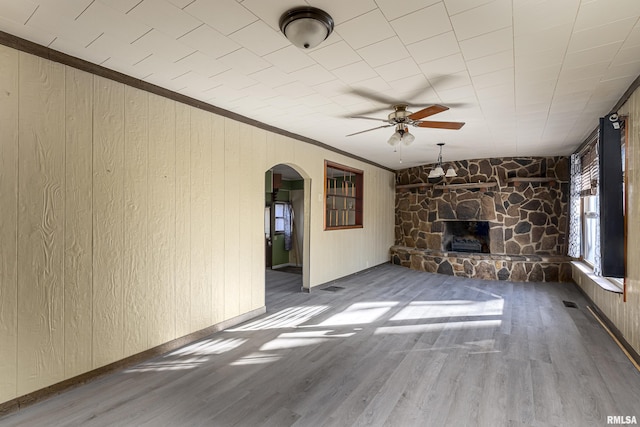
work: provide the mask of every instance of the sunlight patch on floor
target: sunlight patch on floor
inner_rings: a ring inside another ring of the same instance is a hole
[[[399,303],[391,301],[389,302],[384,302],[370,302],[356,303],[350,306],[341,312],[332,316],[318,325],[322,327],[327,326],[344,326],[358,324],[366,324],[373,323]]]
[[[246,324],[235,328],[228,329],[229,332],[254,331],[272,329],[291,328],[307,322],[307,321],[330,308],[329,306],[303,306],[301,307],[293,307],[285,309],[261,319]]]
[[[503,314],[504,304],[504,299],[492,299],[487,301],[454,300],[442,302],[422,301],[411,302],[389,320],[393,321],[415,320],[422,319],[471,316],[497,316]]]
[[[211,338],[202,340],[180,348],[174,351],[148,362],[137,365],[124,371],[126,373],[160,371],[169,371],[193,369],[211,360],[213,356],[222,354],[235,349],[239,347],[248,340],[243,338],[215,339]]]
[[[460,321],[412,325],[390,326],[379,327],[374,331],[374,335],[393,334],[415,334],[433,332],[435,331],[440,332],[446,329],[451,329],[455,330],[479,328],[497,327],[501,326],[502,322],[501,320],[472,320],[468,321]]]
[[[275,339],[264,344],[260,349],[262,351],[267,351],[287,349],[320,344],[336,338],[347,338],[354,335],[354,333],[348,333],[329,335],[334,331],[330,330],[323,330],[321,331],[309,331],[286,333],[281,334]]]
[[[221,354],[234,349],[245,343],[248,339],[238,338],[230,338],[228,339],[206,339],[187,346],[183,347],[168,354],[169,356],[192,355],[204,355]]]
[[[281,359],[281,356],[277,354],[270,354],[255,352],[241,358],[229,364],[232,366],[239,366],[248,365],[265,364],[272,363],[276,362]]]

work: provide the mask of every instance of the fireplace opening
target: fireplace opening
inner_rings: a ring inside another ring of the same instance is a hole
[[[490,253],[489,230],[490,226],[488,221],[445,221],[445,230],[443,238],[443,249],[447,251],[459,252],[482,253]]]

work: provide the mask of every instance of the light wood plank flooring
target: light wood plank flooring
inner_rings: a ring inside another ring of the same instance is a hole
[[[86,385],[0,419],[1,426],[403,426],[607,426],[607,415],[640,416],[640,374],[586,309],[586,302],[573,284],[492,282],[423,273],[392,265],[384,265],[330,284],[344,289],[333,292],[313,288],[310,294],[298,292],[300,275],[268,271],[268,312],[259,318],[179,350]],[[562,300],[577,302],[578,309],[564,307]]]

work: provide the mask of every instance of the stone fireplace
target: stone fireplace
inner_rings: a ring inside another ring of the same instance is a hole
[[[517,281],[553,281],[570,279],[570,266],[566,255],[567,205],[569,190],[568,158],[564,157],[524,157],[518,158],[483,159],[451,162],[458,176],[452,179],[440,178],[435,180],[427,178],[431,165],[397,171],[396,214],[396,241],[392,251],[392,262],[421,270],[462,276]]]
[[[444,222],[444,231],[442,241],[442,250],[447,251],[477,253],[490,253],[490,235],[489,233],[490,225],[488,221],[465,221],[453,220]]]

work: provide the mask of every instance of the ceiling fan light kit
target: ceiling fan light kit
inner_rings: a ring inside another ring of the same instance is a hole
[[[408,129],[402,125],[397,125],[396,130],[391,136],[387,142],[392,146],[396,146],[402,142],[406,146],[410,145],[415,139],[415,136],[409,133]]]
[[[327,38],[333,30],[334,22],[331,16],[322,10],[311,7],[298,7],[289,10],[282,15],[279,22],[280,29],[287,39],[296,46],[303,49],[310,49],[315,47]]]

